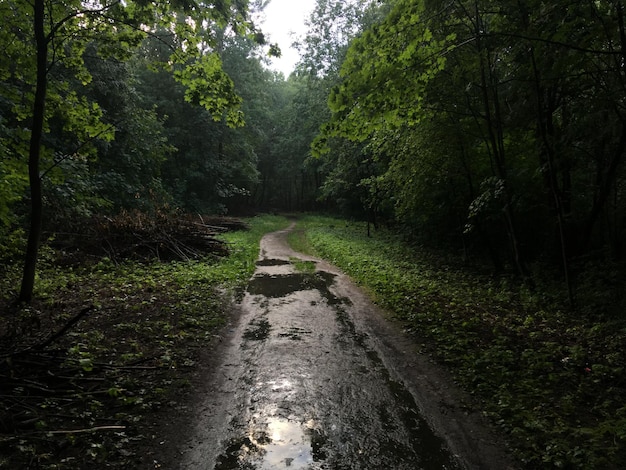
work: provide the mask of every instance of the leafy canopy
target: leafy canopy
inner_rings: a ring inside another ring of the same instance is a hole
[[[382,22],[373,25],[351,43],[341,70],[342,82],[330,92],[329,106],[334,116],[324,127],[321,135],[314,144],[317,154],[325,152],[325,139],[331,136],[339,136],[360,142],[371,136],[374,131],[418,122],[423,115],[422,104],[427,84],[444,68],[446,62],[445,55],[455,37],[454,33],[442,39],[435,39],[424,17],[424,5],[422,1],[400,0]]]

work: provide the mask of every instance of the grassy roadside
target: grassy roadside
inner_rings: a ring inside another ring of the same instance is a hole
[[[363,224],[352,224],[342,220],[310,216],[302,219],[289,239],[294,249],[323,257],[339,267],[372,293],[376,302],[405,322],[408,329],[423,341],[424,349],[452,370],[460,384],[479,400],[484,411],[507,436],[513,451],[527,468],[561,468],[616,469],[626,468],[626,347],[626,319],[600,315],[592,319],[585,315],[570,313],[548,304],[536,294],[511,290],[503,283],[496,284],[493,279],[465,271],[428,252],[407,246],[391,234],[380,231],[368,239]]]
[[[78,469],[91,466],[113,468],[140,468],[147,458],[136,454],[135,449],[151,446],[150,430],[146,427],[151,415],[165,411],[175,413],[185,405],[200,348],[207,346],[227,319],[229,299],[243,289],[255,269],[261,235],[286,227],[289,222],[283,217],[261,216],[247,220],[251,230],[224,234],[232,255],[225,258],[211,258],[200,261],[143,264],[131,262],[116,264],[106,259],[88,267],[62,267],[44,259],[40,264],[35,301],[2,326],[0,342],[0,468]],[[0,280],[0,309],[6,307],[17,285],[18,270],[8,269]],[[42,348],[32,348],[73,318],[79,318],[65,333]]]

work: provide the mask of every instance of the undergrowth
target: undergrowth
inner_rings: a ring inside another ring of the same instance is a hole
[[[35,301],[15,311],[8,308],[18,286],[19,266],[7,266],[0,277],[2,321],[0,325],[0,468],[78,469],[92,467],[137,468],[151,459],[137,450],[159,447],[154,440],[159,430],[151,430],[147,416],[165,409],[176,414],[183,409],[200,352],[210,344],[229,316],[229,299],[242,292],[254,270],[262,234],[286,227],[289,221],[281,217],[263,216],[247,220],[251,229],[221,235],[231,252],[228,257],[165,263],[115,262],[107,257],[90,265],[57,266],[53,249],[44,247],[36,284]],[[77,321],[60,336],[53,336],[73,319]]]
[[[485,414],[505,432],[513,452],[527,468],[561,468],[616,469],[626,468],[626,350],[626,322],[624,317],[597,314],[591,317],[583,312],[571,312],[555,303],[544,303],[549,296],[514,288],[516,284],[470,272],[426,250],[408,246],[392,234],[381,229],[368,238],[364,225],[351,223],[342,220],[310,216],[301,220],[289,240],[296,249],[325,258],[342,269],[371,293],[376,302],[406,323],[407,329],[423,342],[423,348],[452,370],[461,385],[477,398]]]

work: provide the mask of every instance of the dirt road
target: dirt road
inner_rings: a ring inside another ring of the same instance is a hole
[[[457,391],[449,377],[427,359],[419,355],[412,343],[393,322],[385,321],[384,316],[346,276],[325,262],[293,252],[286,243],[287,230],[264,236],[256,272],[241,303],[239,320],[224,339],[218,362],[198,411],[192,439],[186,444],[180,468],[221,470],[232,469],[499,469],[513,468],[506,456],[493,442],[493,437],[482,425],[477,413],[468,413],[463,394]]]

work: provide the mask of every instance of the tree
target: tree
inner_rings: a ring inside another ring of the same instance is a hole
[[[83,142],[98,138],[113,138],[113,130],[102,124],[100,107],[69,90],[66,81],[54,75],[55,70],[64,69],[70,71],[82,83],[87,84],[92,79],[84,64],[84,55],[88,44],[95,43],[100,57],[126,60],[147,35],[155,33],[159,27],[167,33],[167,40],[170,50],[164,66],[174,67],[177,78],[187,86],[186,98],[205,106],[216,119],[225,119],[233,126],[241,121],[236,108],[240,102],[235,96],[231,82],[222,71],[220,62],[213,49],[213,26],[230,24],[233,31],[241,33],[252,29],[246,18],[247,1],[223,1],[204,4],[183,1],[167,2],[121,2],[117,0],[90,3],[74,0],[59,2],[47,0],[35,0],[32,4],[14,1],[0,3],[3,25],[0,37],[9,60],[1,65],[0,76],[10,85],[4,89],[15,104],[15,119],[26,123],[30,129],[27,153],[18,143],[14,150],[27,156],[31,206],[29,233],[19,300],[27,302],[32,298],[43,216],[41,167],[42,159],[49,158],[53,150],[43,146],[49,120],[54,113],[63,112],[70,129],[74,129]],[[61,106],[70,102],[73,106]]]
[[[370,25],[379,20],[387,9],[386,5],[367,0],[340,1],[336,0],[318,0],[308,22],[308,32],[297,43],[302,57],[296,73],[302,85],[293,103],[296,107],[291,134],[305,136],[307,145],[315,140],[320,128],[331,116],[328,106],[328,96],[340,80],[340,70],[345,60],[350,42],[357,37]],[[372,212],[364,206],[375,206],[366,185],[356,186],[360,180],[375,176],[371,172],[377,164],[370,160],[362,145],[356,145],[336,139],[327,140],[328,150],[320,153],[314,148],[298,152],[306,157],[304,166],[315,186],[320,187],[319,198],[329,207],[341,208],[342,212],[352,215],[367,216]],[[358,166],[359,172],[353,172]]]
[[[127,62],[91,60],[87,63],[90,73],[94,78],[87,88],[86,93],[89,99],[98,103],[103,110],[105,122],[115,127],[115,139],[110,142],[98,141],[94,143],[97,156],[89,165],[89,184],[97,197],[105,201],[107,205],[99,209],[116,211],[123,209],[139,209],[149,211],[155,203],[171,201],[163,186],[162,165],[175,150],[174,146],[168,141],[163,120],[154,108],[154,104],[140,91],[141,69],[147,66],[145,60],[137,52],[134,58]]]
[[[623,168],[626,139],[624,135],[624,63],[626,38],[622,2],[517,1],[467,0],[398,0],[382,21],[374,24],[351,42],[340,72],[341,77],[328,96],[332,115],[315,142],[314,151],[332,161],[336,139],[348,139],[361,145],[378,165],[379,175],[360,175],[360,184],[374,189],[385,207],[394,206],[396,220],[420,235],[438,241],[460,239],[466,252],[470,246],[488,252],[497,270],[504,268],[503,258],[532,287],[530,264],[539,261],[560,264],[571,303],[574,299],[571,278],[591,250],[607,250],[619,257],[625,234]],[[342,168],[351,173],[363,156],[354,154],[350,165],[337,165],[331,181],[348,180]]]

